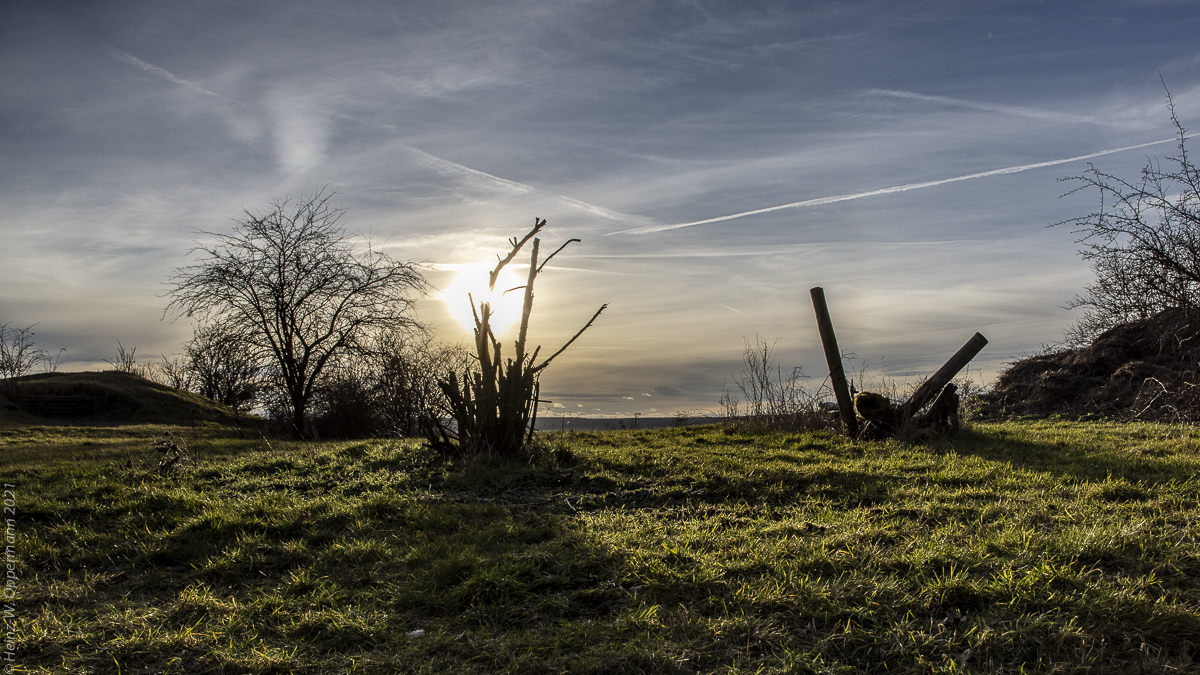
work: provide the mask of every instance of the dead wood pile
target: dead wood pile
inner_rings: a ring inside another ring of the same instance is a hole
[[[992,391],[985,395],[981,413],[985,417],[1045,416],[1054,414],[1177,422],[1190,422],[1200,418],[1200,313],[1197,309],[1172,309],[1148,318],[1115,327],[1100,335],[1087,347],[1067,349],[1030,357],[1013,363],[998,379]]]

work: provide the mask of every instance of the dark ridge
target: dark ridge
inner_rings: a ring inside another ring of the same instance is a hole
[[[259,418],[237,413],[228,407],[191,392],[173,389],[132,374],[108,371],[104,372],[47,373],[0,381],[0,421],[22,423],[100,423],[104,424],[147,423],[190,425],[198,423],[212,423],[224,425],[255,425],[263,423]]]

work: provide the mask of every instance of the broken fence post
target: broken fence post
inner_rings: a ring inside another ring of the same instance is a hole
[[[848,436],[855,437],[858,433],[857,419],[845,375],[840,352],[824,295],[823,288],[818,286],[810,289],[821,339],[830,373],[830,377],[841,417]]]
[[[988,344],[988,340],[980,333],[976,332],[972,338],[961,348],[931,377],[918,388],[904,407],[905,415],[909,417],[914,415],[935,396]]]

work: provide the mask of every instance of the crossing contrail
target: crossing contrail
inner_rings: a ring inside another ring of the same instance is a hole
[[[421,165],[429,167],[445,175],[452,175],[469,184],[489,187],[493,189],[515,195],[535,194],[552,198],[567,206],[607,220],[612,220],[629,224],[653,222],[652,218],[618,212],[583,201],[537,188],[530,185],[503,178],[436,156],[412,146],[402,145]]]
[[[980,110],[1036,119],[1043,119],[1074,123],[1102,123],[1096,118],[1049,110],[963,99],[934,95],[929,95],[906,91],[879,89],[868,89],[864,93],[868,95],[893,97],[976,109]]]
[[[178,76],[164,68],[146,62],[123,51],[113,48],[104,48],[110,56],[174,83],[188,88],[205,95],[231,100],[227,97],[208,90]]]
[[[828,204],[878,195],[902,192],[984,177],[1015,173],[1098,157],[1105,155],[1152,146],[1177,140],[1172,138],[1106,150],[1080,156],[997,169],[927,182],[914,183],[851,194],[817,198],[691,222],[666,225],[649,226],[623,230],[609,233],[603,236],[625,234],[646,234],[724,221],[787,209]]]

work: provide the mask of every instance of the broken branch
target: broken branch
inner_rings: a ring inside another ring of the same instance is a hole
[[[549,365],[551,361],[564,351],[591,326],[598,316],[607,308],[607,304],[603,304],[585,325],[565,344],[557,351],[539,365],[533,368],[533,372],[541,371]]]
[[[535,218],[535,226],[519,241],[514,237],[510,241],[513,247],[509,254],[504,258],[499,260],[497,265],[493,271],[489,273],[489,290],[494,289],[494,285],[501,270],[505,266],[514,259],[524,245],[540,231],[546,224],[546,220]]]

